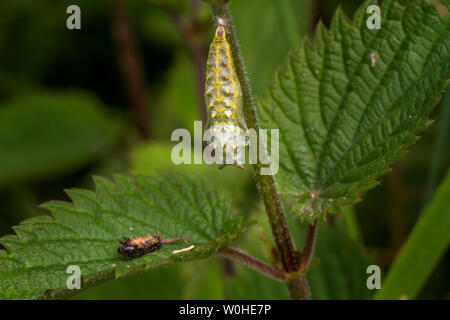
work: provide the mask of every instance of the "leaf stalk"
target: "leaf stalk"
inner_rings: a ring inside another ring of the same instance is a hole
[[[285,277],[281,271],[266,263],[238,249],[234,248],[224,248],[220,253],[224,256],[248,266],[276,280],[284,281]]]

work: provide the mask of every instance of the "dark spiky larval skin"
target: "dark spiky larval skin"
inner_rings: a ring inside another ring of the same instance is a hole
[[[123,240],[119,241],[121,245],[118,249],[119,254],[126,259],[131,259],[139,257],[149,253],[151,253],[160,249],[162,245],[161,236],[158,234],[154,236],[153,235],[149,235],[142,237],[134,237],[132,238],[124,237]]]

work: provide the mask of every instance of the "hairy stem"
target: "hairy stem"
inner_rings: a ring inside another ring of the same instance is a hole
[[[232,248],[226,248],[221,251],[222,255],[226,257],[241,263],[258,271],[274,279],[279,280],[284,280],[283,273],[279,270],[268,264],[238,249]]]
[[[259,190],[262,196],[276,245],[278,251],[282,262],[284,272],[293,275],[287,277],[286,283],[292,299],[310,299],[309,289],[304,276],[299,273],[299,254],[295,249],[288,228],[284,211],[276,185],[272,175],[262,175],[260,171],[261,167],[260,163],[253,165],[255,179]],[[241,56],[238,42],[232,22],[231,16],[228,5],[215,1],[211,6],[212,13],[218,23],[223,24],[225,28],[232,53],[234,64],[239,81],[241,85],[244,109],[244,113],[247,125],[259,134],[259,127],[256,115],[255,103],[246,74],[244,65]]]

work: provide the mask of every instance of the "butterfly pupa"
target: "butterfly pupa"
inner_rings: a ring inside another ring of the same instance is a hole
[[[215,33],[215,36],[210,46],[207,62],[206,73],[205,96],[205,103],[207,108],[206,139],[208,144],[212,145],[215,152],[225,153],[221,167],[222,168],[227,164],[233,164],[243,169],[245,147],[248,143],[248,139],[246,136],[247,128],[244,117],[241,87],[235,71],[230,48],[226,38],[226,34],[224,26],[219,25]],[[232,157],[232,162],[227,158]]]

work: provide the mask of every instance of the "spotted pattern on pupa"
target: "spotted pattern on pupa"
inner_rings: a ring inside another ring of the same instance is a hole
[[[215,151],[222,150],[225,146],[230,147],[234,150],[239,147],[243,147],[248,144],[248,140],[245,135],[247,128],[244,118],[241,87],[235,71],[230,48],[226,38],[225,28],[219,25],[216,31],[215,36],[211,44],[207,62],[205,92],[205,99],[207,110],[208,120],[205,128],[211,130],[207,136],[207,142],[214,145]],[[233,159],[235,166],[239,155]]]

